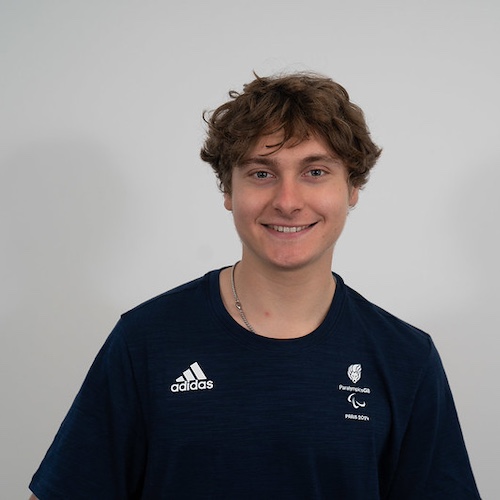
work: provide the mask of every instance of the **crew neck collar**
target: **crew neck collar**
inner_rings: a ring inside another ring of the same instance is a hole
[[[209,299],[214,313],[225,332],[238,342],[251,349],[274,351],[272,352],[287,354],[302,350],[323,341],[331,335],[335,335],[335,327],[345,295],[345,284],[339,275],[332,273],[336,283],[336,289],[329,309],[323,321],[315,330],[301,337],[286,339],[271,338],[253,333],[248,330],[235,321],[227,310],[222,300],[219,279],[222,269],[208,273]]]

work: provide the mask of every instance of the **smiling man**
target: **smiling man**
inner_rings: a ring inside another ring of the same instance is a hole
[[[331,270],[334,250],[350,211],[381,151],[372,141],[361,110],[349,100],[346,90],[330,79],[316,74],[294,74],[254,80],[207,117],[208,134],[200,156],[213,167],[242,244],[242,256],[237,264],[215,271],[153,299],[124,314],[102,348],[30,487],[40,500],[71,499],[329,499],[454,500],[479,498],[446,376],[430,337],[364,299]]]
[[[235,225],[242,243],[242,259],[234,273],[238,275],[240,296],[256,330],[261,335],[277,338],[294,338],[308,334],[321,324],[331,304],[335,286],[331,270],[334,246],[342,231],[349,209],[356,204],[359,188],[349,185],[347,170],[341,159],[336,155],[322,138],[312,134],[295,144],[293,139],[283,143],[283,132],[261,136],[232,174],[231,191],[224,194],[225,207],[233,212]],[[223,295],[236,320],[241,322],[241,309],[236,311],[230,305],[233,295],[228,276],[233,270],[227,269],[221,272]]]

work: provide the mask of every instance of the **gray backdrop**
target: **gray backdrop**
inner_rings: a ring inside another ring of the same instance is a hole
[[[499,90],[500,5],[495,0],[341,1],[280,2],[271,0],[194,2],[93,0],[74,2],[50,0],[0,0],[0,261],[1,401],[0,470],[3,499],[27,498],[27,484],[55,434],[93,358],[121,312],[165,290],[239,258],[239,243],[209,168],[197,158],[204,131],[200,113],[225,101],[226,91],[252,79],[252,70],[264,75],[281,70],[318,70],[345,84],[353,100],[364,108],[375,139],[385,150],[337,248],[333,269],[369,299],[430,333],[440,350],[454,393],[477,481],[484,498],[498,498],[499,405],[497,399],[499,243]]]

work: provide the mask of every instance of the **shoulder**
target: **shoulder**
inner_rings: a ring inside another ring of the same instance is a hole
[[[419,328],[403,320],[372,302],[359,293],[342,282],[344,296],[343,307],[344,313],[351,325],[353,335],[357,337],[363,337],[365,341],[370,342],[379,351],[390,357],[406,361],[410,359],[424,362],[435,355],[435,348],[431,336]]]
[[[156,317],[157,315],[161,315],[186,312],[186,309],[196,307],[210,293],[210,283],[216,279],[219,273],[219,269],[209,272],[203,276],[178,286],[152,298],[138,305],[121,315],[121,319],[128,322],[132,322],[146,318]]]
[[[164,338],[167,332],[169,338],[186,333],[191,329],[198,329],[200,322],[206,321],[207,316],[211,316],[211,295],[215,293],[218,281],[219,269],[209,272],[203,276],[167,291],[142,303],[122,314],[110,337],[131,346],[137,346],[152,341],[156,338]]]

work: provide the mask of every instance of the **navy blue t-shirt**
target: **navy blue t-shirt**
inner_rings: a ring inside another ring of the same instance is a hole
[[[70,499],[243,499],[382,499],[403,500],[479,498],[446,377],[431,337],[380,309],[346,286],[338,275],[333,303],[323,323],[313,332],[301,338],[286,340],[271,339],[253,334],[236,323],[223,306],[219,286],[219,271],[214,271],[201,278],[170,291],[124,314],[94,361],[82,387],[29,487],[40,500]]]

